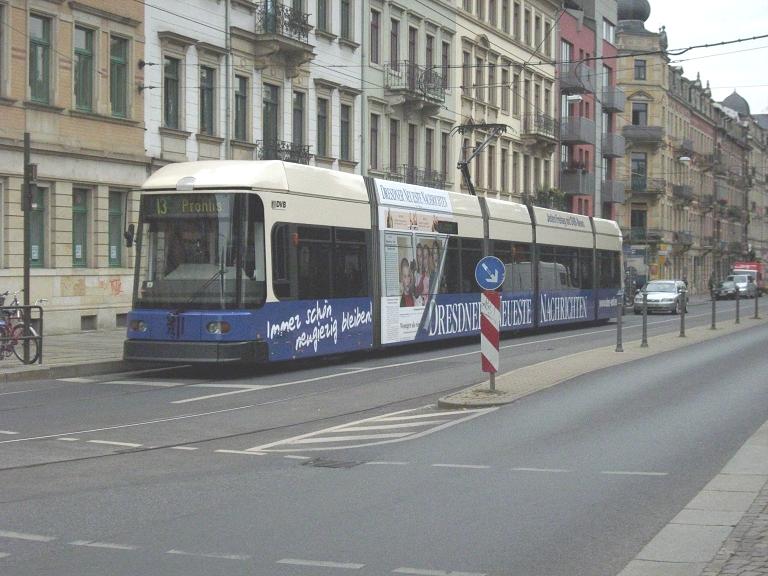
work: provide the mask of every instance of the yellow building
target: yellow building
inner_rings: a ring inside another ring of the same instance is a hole
[[[125,221],[134,222],[138,198],[132,190],[148,176],[144,148],[144,105],[140,90],[144,75],[138,64],[143,57],[143,4],[118,0],[82,0],[66,2],[35,0],[0,0],[0,215],[0,289],[16,291],[22,286],[23,258],[23,215],[20,202],[23,179],[23,139],[26,131],[31,135],[32,163],[37,165],[38,178],[31,209],[31,300],[47,298],[45,319],[46,333],[113,327],[122,323],[129,308],[132,290],[132,252],[121,243]]]

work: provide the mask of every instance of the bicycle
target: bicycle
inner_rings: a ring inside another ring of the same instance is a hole
[[[22,310],[18,301],[19,290],[13,294],[13,299],[8,310],[3,310],[0,314],[0,360],[14,355],[23,363],[32,364],[38,360],[40,352],[40,345],[39,336],[34,328],[23,323]],[[0,295],[0,307],[5,306],[5,299],[11,293],[7,291]],[[24,341],[28,342],[29,354],[25,362]],[[34,305],[41,305],[46,299],[38,299]]]

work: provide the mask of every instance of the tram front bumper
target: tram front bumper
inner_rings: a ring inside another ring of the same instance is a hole
[[[177,341],[129,340],[124,341],[124,359],[128,361],[146,361],[169,362],[202,363],[265,362],[268,358],[268,348],[265,342],[252,341],[238,342],[197,342]]]

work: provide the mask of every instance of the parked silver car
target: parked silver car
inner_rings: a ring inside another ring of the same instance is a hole
[[[726,277],[715,290],[715,299],[735,298],[737,289],[741,298],[754,298],[757,293],[757,285],[751,275],[747,274],[735,274]]]
[[[686,290],[686,286],[684,282],[679,280],[657,280],[648,283],[636,294],[633,307],[635,315],[642,314],[643,302],[643,292],[647,292],[647,308],[649,313],[656,312],[665,312],[675,314],[679,314],[682,308],[682,295]]]

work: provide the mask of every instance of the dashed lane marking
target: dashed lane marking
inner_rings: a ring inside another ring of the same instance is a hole
[[[483,573],[436,570],[422,569],[404,567],[392,571],[393,573],[400,574],[404,574],[416,576],[487,576]]]
[[[135,546],[113,543],[93,541],[87,541],[79,540],[68,543],[72,546],[98,548],[102,549],[125,550],[135,550],[139,548]]]
[[[567,473],[573,471],[568,469],[550,468],[524,467],[516,467],[511,469],[514,471],[528,472],[549,473]]]
[[[288,459],[303,460],[307,460],[311,459],[311,458],[307,456],[291,455],[284,455],[283,458]]]
[[[384,430],[391,429],[395,429],[410,428],[418,426],[423,426],[431,424],[446,422],[448,420],[431,420],[427,421],[419,421],[406,423],[378,425],[367,426],[351,427],[345,428],[345,430],[350,431]]]
[[[4,538],[20,540],[40,542],[50,542],[56,540],[56,537],[47,536],[35,534],[26,533],[11,531],[0,530],[0,538]]]
[[[80,440],[78,438],[68,437],[59,437],[61,438],[57,438],[57,440],[68,442],[76,442]]]
[[[18,435],[19,433],[20,432],[4,430],[0,430],[0,434],[5,435]]]
[[[249,456],[260,455],[266,455],[262,452],[251,451],[235,450],[220,449],[214,451],[217,453],[234,454],[251,455]]]
[[[353,570],[358,570],[364,567],[365,564],[324,561],[305,560],[299,559],[286,558],[278,561],[276,563],[281,564],[318,567],[333,568]]]
[[[0,553],[0,559],[2,559],[10,556],[10,554],[8,553]]]
[[[388,465],[401,466],[405,466],[410,464],[410,462],[402,461],[371,461],[363,463],[366,465]]]
[[[329,437],[312,437],[295,440],[294,439],[293,444],[302,444],[325,443],[331,442],[354,441],[377,439],[396,438],[400,438],[411,435],[409,433],[386,433],[382,434],[360,435],[339,436]]]
[[[59,381],[73,383],[92,383],[96,381],[95,379],[83,377],[71,377],[69,378],[62,378],[56,379]]]
[[[174,447],[170,447],[170,449],[186,451],[194,451],[199,449],[198,447],[184,446],[172,446]]]
[[[242,561],[250,559],[249,555],[222,554],[216,553],[203,553],[189,552],[173,549],[166,552],[168,554],[175,555],[199,557],[219,559],[236,560]]]
[[[182,404],[226,396],[265,389],[273,387],[268,385],[241,385],[219,384],[195,384],[190,387],[213,388],[235,388],[235,390],[231,390],[227,392],[212,394],[174,401],[169,402],[172,404]]]
[[[88,440],[87,442],[89,443],[105,445],[110,445],[124,447],[136,448],[142,446],[142,444],[123,442],[112,441],[100,440]]]
[[[483,469],[483,470],[492,468],[488,465],[480,465],[458,464],[443,464],[439,463],[437,464],[432,464],[431,467],[448,468],[471,469]]]
[[[642,476],[661,477],[668,476],[668,473],[662,472],[655,472],[633,471],[601,471],[600,473],[604,475],[636,476]]]

